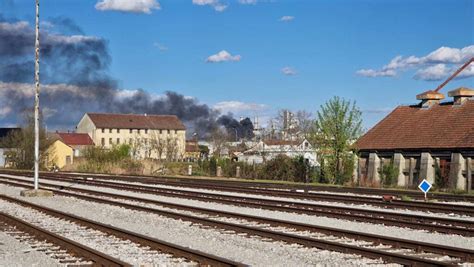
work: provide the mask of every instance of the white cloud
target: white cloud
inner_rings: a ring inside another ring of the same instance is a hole
[[[239,2],[238,0],[239,4],[248,5],[253,5],[257,4],[257,0],[239,0]]]
[[[0,24],[0,28],[2,31],[17,32],[23,32],[30,31],[31,29],[29,26],[28,22],[24,21],[14,22],[16,23],[1,22]]]
[[[56,43],[75,44],[85,42],[93,41],[97,41],[101,40],[98,37],[81,35],[74,35],[70,36],[60,35],[48,35],[47,37],[49,42]]]
[[[208,5],[212,7],[215,11],[220,12],[224,11],[228,6],[220,2],[220,0],[192,0],[192,2],[193,4],[203,6]]]
[[[167,49],[169,48],[164,45],[160,43],[156,42],[153,44],[153,46],[158,48],[160,51],[164,51],[169,50]]]
[[[297,71],[292,67],[287,66],[283,68],[282,67],[281,72],[285,75],[290,76],[298,74],[297,73]]]
[[[238,113],[248,111],[259,111],[264,110],[268,108],[268,106],[264,104],[250,103],[246,103],[238,101],[223,101],[214,105],[213,108],[220,111],[225,113],[228,112]]]
[[[0,118],[7,117],[5,116],[9,115],[12,110],[10,107],[7,106],[5,107],[0,108]]]
[[[104,11],[108,10],[125,12],[150,14],[154,8],[156,10],[162,9],[160,5],[156,0],[100,0],[94,7],[98,10]]]
[[[215,63],[233,61],[239,61],[241,60],[241,56],[239,55],[232,56],[228,51],[222,50],[216,54],[209,56],[206,60],[206,62],[211,63]]]
[[[289,22],[295,19],[295,17],[293,16],[282,16],[279,20],[283,22]]]
[[[366,69],[363,69],[359,70],[355,73],[361,76],[370,77],[392,77],[396,75],[396,72],[392,70],[382,70]]]
[[[462,64],[474,56],[474,44],[460,49],[459,48],[441,47],[431,52],[427,55],[420,57],[414,55],[407,57],[397,56],[379,70],[371,69],[362,69],[355,72],[359,75],[369,77],[395,77],[398,71],[404,71],[410,69],[416,69],[414,79],[430,81],[439,80],[446,78],[458,68]],[[472,71],[472,66],[460,74],[458,78],[474,77],[474,71]]]
[[[450,69],[444,64],[437,64],[432,66],[431,66],[421,69],[420,69],[415,73],[414,78],[418,80],[433,81],[440,80],[444,77],[448,76]]]

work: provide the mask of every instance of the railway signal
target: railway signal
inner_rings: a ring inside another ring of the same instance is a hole
[[[430,189],[431,189],[432,185],[433,184],[429,183],[425,178],[419,185],[418,187],[423,193],[424,191],[425,201],[427,201],[427,194]]]

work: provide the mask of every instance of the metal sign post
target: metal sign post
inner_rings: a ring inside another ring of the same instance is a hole
[[[35,31],[36,35],[35,44],[35,96],[34,119],[34,124],[35,122],[34,129],[35,133],[34,134],[35,143],[34,148],[34,189],[38,191],[39,185],[39,180],[38,182],[39,176],[39,95],[40,91],[39,70],[39,55],[40,51],[39,40],[39,0],[36,0],[36,22]]]
[[[427,194],[430,189],[431,189],[432,185],[433,184],[429,183],[425,178],[419,185],[418,187],[423,193],[424,191],[424,197],[426,202],[428,200],[427,198]]]

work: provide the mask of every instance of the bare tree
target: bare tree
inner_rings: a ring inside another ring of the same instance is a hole
[[[314,127],[314,120],[312,115],[313,114],[304,110],[300,110],[296,112],[296,118],[295,118],[298,125],[298,129],[301,137],[308,138],[311,132]]]
[[[159,161],[161,161],[163,157],[166,147],[166,140],[162,140],[164,139],[160,138],[160,135],[154,131],[151,135],[150,144],[150,146],[151,152],[155,152]]]
[[[220,128],[218,128],[212,132],[210,139],[210,141],[213,147],[213,152],[214,156],[220,157],[220,155],[223,149],[228,138],[228,135]]]
[[[175,138],[168,137],[166,140],[166,160],[169,161],[175,161],[177,158],[177,150],[178,152],[177,145],[177,139]]]
[[[141,135],[135,134],[129,141],[130,151],[132,155],[132,157],[136,159],[137,158],[140,156],[142,148],[144,147],[141,137]]]

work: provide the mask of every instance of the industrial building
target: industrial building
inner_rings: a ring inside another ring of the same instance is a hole
[[[426,179],[433,184],[441,180],[444,187],[461,190],[474,190],[474,167],[472,159],[474,155],[474,90],[462,87],[448,92],[448,96],[453,98],[449,101],[441,102],[445,97],[439,90],[428,91],[417,95],[417,99],[422,101],[417,105],[399,106],[358,140],[354,145],[360,155],[358,162],[356,177],[361,185],[367,185],[380,184],[380,171],[385,164],[394,164],[398,171],[397,186],[415,188],[421,180]]]

